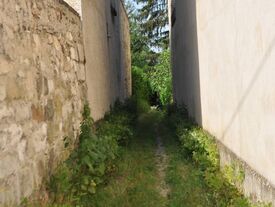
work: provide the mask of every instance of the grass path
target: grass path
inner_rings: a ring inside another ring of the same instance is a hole
[[[203,189],[203,181],[199,179],[198,173],[192,164],[184,159],[181,154],[179,144],[175,139],[171,130],[161,121],[162,117],[160,113],[152,110],[150,113],[142,115],[138,120],[136,133],[134,138],[128,146],[122,149],[120,159],[116,161],[118,167],[116,172],[105,186],[99,188],[98,192],[95,197],[92,206],[99,207],[163,207],[167,206],[176,207],[190,207],[211,206],[207,200],[207,193]]]
[[[156,146],[154,123],[157,123],[160,119],[160,114],[153,112],[141,116],[138,121],[136,128],[136,133],[129,146],[122,148],[120,159],[117,160],[118,169],[114,176],[111,178],[106,186],[99,188],[92,206],[101,207],[148,207],[153,206],[159,207],[166,206],[166,199],[161,196],[158,190],[159,180],[156,164],[155,154],[157,145]]]
[[[160,127],[156,126],[156,132],[155,134],[157,146],[156,153],[156,164],[158,175],[158,176],[160,180],[158,188],[159,192],[163,198],[168,198],[170,191],[170,189],[166,181],[166,172],[168,165],[168,157],[166,153],[165,146],[163,145],[163,141],[158,130],[160,129],[158,128]]]
[[[169,163],[166,172],[166,181],[169,186],[171,190],[169,195],[169,199],[166,206],[173,207],[214,207],[215,205],[208,200],[208,192],[205,190],[204,181],[199,175],[200,171],[188,160],[184,157],[179,142],[176,138],[175,133],[169,129],[165,123],[162,123],[160,127],[163,141],[165,146],[167,155],[169,158]]]

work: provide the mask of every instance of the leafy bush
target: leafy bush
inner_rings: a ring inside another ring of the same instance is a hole
[[[132,81],[133,87],[132,85],[133,91],[133,95],[139,98],[140,99],[149,100],[150,94],[151,94],[150,85],[149,81],[146,74],[143,69],[134,66],[132,69]]]
[[[81,135],[80,133],[78,148],[73,152],[68,160],[59,168],[57,173],[51,178],[49,185],[49,190],[52,194],[54,203],[65,203],[67,202],[75,205],[84,206],[88,206],[92,199],[92,197],[96,192],[97,186],[105,182],[106,180],[106,175],[112,172],[114,168],[113,163],[114,160],[118,155],[119,144],[126,144],[132,135],[132,129],[131,124],[134,117],[124,108],[126,107],[118,106],[113,109],[111,113],[107,115],[105,119],[95,126],[90,115],[90,109],[88,105],[85,105],[83,113],[83,120],[81,124]]]
[[[142,69],[137,67],[133,67],[132,71],[133,89],[133,99],[135,103],[136,107],[136,113],[141,114],[139,113],[147,112],[150,110],[150,106],[149,101],[152,91],[151,90],[149,81],[146,74]]]
[[[195,165],[197,165],[200,170],[200,174],[205,182],[206,187],[209,191],[209,197],[216,206],[223,207],[248,207],[253,206],[238,190],[235,184],[236,179],[239,182],[243,180],[244,176],[243,171],[235,171],[234,166],[230,166],[226,167],[224,171],[221,172],[219,162],[220,164],[218,149],[214,137],[213,137],[189,120],[186,110],[181,108],[175,109],[175,107],[170,107],[167,111],[169,122],[176,130],[179,139],[182,146],[183,152],[185,156],[193,161]],[[258,204],[261,206],[267,206],[262,204]],[[239,172],[239,174],[235,173]]]
[[[172,79],[170,58],[170,51],[168,50],[164,50],[160,55],[158,59],[158,63],[156,65],[152,70],[149,75],[150,84],[152,88],[153,91],[156,91],[159,97],[161,104],[164,105],[170,104],[172,100]]]

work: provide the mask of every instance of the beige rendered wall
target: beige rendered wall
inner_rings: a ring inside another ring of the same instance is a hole
[[[220,142],[228,148],[256,172],[268,181],[269,185],[274,188],[275,184],[275,92],[275,13],[275,2],[271,0],[192,0],[176,0],[176,21],[172,31],[173,68],[175,100],[186,105],[191,115],[207,130],[217,137]],[[259,194],[257,187],[252,185],[257,181],[251,181],[253,194]],[[275,196],[271,194],[267,200],[275,200]]]
[[[92,111],[92,115],[95,120],[101,119],[115,101],[119,99],[122,101],[129,97],[131,93],[131,79],[130,72],[131,68],[129,27],[128,18],[120,0],[108,0],[104,1],[92,0],[82,0],[83,25],[85,48],[88,92],[88,98]]]
[[[131,67],[131,53],[130,32],[130,27],[128,18],[127,13],[122,3],[120,2],[119,10],[122,11],[119,13],[120,17],[120,33],[121,61],[121,68],[120,89],[120,100],[124,100],[128,98],[132,95],[132,88]]]

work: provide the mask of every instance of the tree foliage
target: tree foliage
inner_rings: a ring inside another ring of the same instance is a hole
[[[171,102],[172,97],[172,93],[170,63],[170,53],[168,49],[164,49],[166,46],[160,50],[156,50],[157,44],[152,43],[166,37],[163,30],[168,22],[168,18],[166,22],[167,11],[166,8],[167,7],[166,0],[151,1],[135,0],[140,6],[136,6],[132,1],[126,1],[126,9],[128,12],[130,22],[131,38],[132,61],[133,93],[137,98],[146,99],[154,105],[165,105]],[[154,24],[153,21],[161,21],[162,22],[151,27],[150,24]],[[163,17],[158,17],[159,14]],[[156,20],[152,17],[155,16]],[[168,35],[167,37],[167,43],[168,41]],[[164,42],[162,42],[163,46]]]
[[[144,32],[142,26],[140,22],[140,12],[135,6],[132,1],[126,1],[125,6],[126,4],[126,9],[128,13],[130,24],[131,41],[132,61],[132,65],[137,67],[142,68],[145,70],[149,70],[148,67],[154,66],[156,63],[157,53],[153,51],[150,45],[150,37],[145,33]]]
[[[172,100],[172,79],[170,63],[170,50],[166,50],[161,53],[161,54],[158,59],[158,63],[156,65],[152,70],[149,77],[150,79],[150,83],[153,90],[157,92],[161,104],[164,105],[170,104]]]
[[[135,0],[135,2],[139,4],[140,8],[138,9],[139,13],[139,19],[142,31],[145,34],[150,38],[150,45],[154,47],[167,49],[169,44],[169,33],[168,26],[169,22],[168,15],[168,5],[167,0]]]

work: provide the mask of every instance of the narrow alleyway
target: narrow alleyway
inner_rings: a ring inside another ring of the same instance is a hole
[[[212,206],[207,199],[207,193],[203,188],[203,182],[200,178],[198,172],[194,166],[182,156],[179,144],[170,128],[166,126],[162,113],[154,110],[140,116],[137,124],[135,137],[127,148],[122,149],[120,159],[117,161],[118,169],[117,173],[113,176],[107,184],[99,189],[92,206],[100,207],[104,206],[117,207],[162,207],[166,206],[177,207]]]
[[[235,174],[230,178],[230,171],[221,172],[219,168],[213,164],[218,162],[214,141],[201,129],[197,127],[187,119],[180,117],[184,116],[180,110],[175,111],[151,109],[149,111],[133,114],[131,107],[118,106],[103,120],[95,126],[96,130],[92,133],[89,115],[89,108],[85,107],[79,145],[68,160],[62,164],[57,172],[50,180],[47,187],[46,197],[36,200],[25,200],[21,205],[25,207],[69,207],[73,206],[86,207],[270,207],[270,205],[253,205],[227,180],[239,177]]]
[[[167,0],[12,0],[0,1],[0,207],[220,207],[275,207],[275,131],[274,127],[275,107],[274,67],[275,63],[275,20],[274,15],[275,1],[269,0],[238,1],[234,0],[215,1]]]

